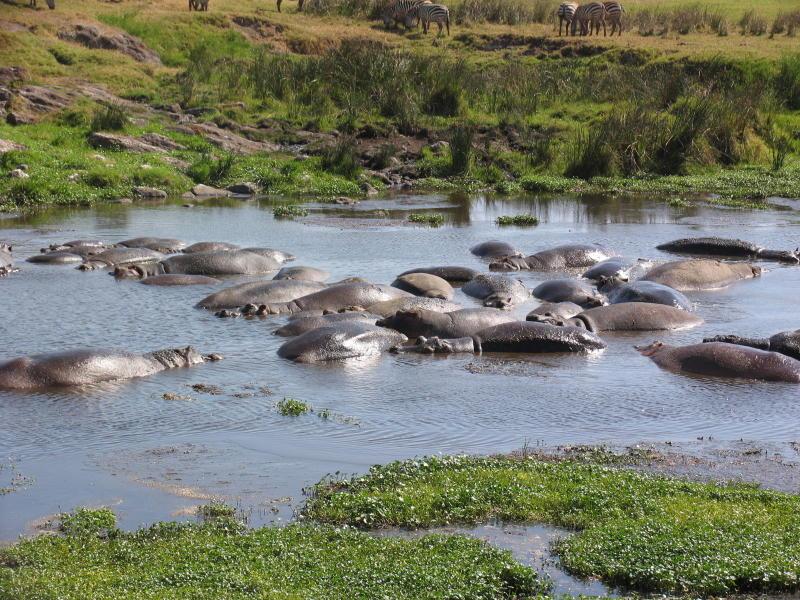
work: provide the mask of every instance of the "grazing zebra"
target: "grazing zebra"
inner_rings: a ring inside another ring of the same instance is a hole
[[[208,0],[189,0],[189,10],[202,11],[208,11]]]
[[[443,28],[446,27],[448,37],[450,32],[450,20],[449,11],[446,6],[427,2],[423,2],[418,4],[406,13],[405,22],[406,29],[422,21],[423,31],[427,35],[430,23],[436,23],[438,27],[438,35],[441,35]]]
[[[574,36],[578,27],[580,27],[580,36],[599,34],[600,25],[603,25],[604,35],[606,30],[605,25],[605,6],[601,3],[595,1],[578,7],[571,25],[572,35]]]
[[[430,0],[394,0],[385,8],[383,15],[383,21],[386,28],[399,23],[405,23],[407,14],[419,4],[430,4]],[[406,24],[406,28],[410,27]]]
[[[298,11],[302,11],[304,2],[304,0],[298,0]],[[277,8],[278,12],[281,12],[281,8],[282,0],[277,0]]]
[[[562,25],[566,23],[565,35],[569,35],[571,25],[575,17],[575,14],[579,7],[578,3],[570,2],[564,2],[559,5],[556,13],[559,23],[559,36],[562,36]]]
[[[603,3],[605,9],[606,21],[610,22],[612,26],[610,35],[613,36],[616,30],[618,36],[621,36],[622,30],[622,18],[625,11],[621,4],[616,0],[605,0]]]
[[[55,9],[55,0],[47,0],[46,2],[50,10]],[[37,0],[29,0],[29,7],[32,8],[36,8],[37,4]]]

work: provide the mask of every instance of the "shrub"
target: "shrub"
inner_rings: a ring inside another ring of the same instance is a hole
[[[398,151],[397,147],[390,143],[382,144],[372,159],[372,165],[374,169],[381,170],[391,166],[391,159],[395,157]]]
[[[114,514],[110,509],[105,508],[97,509],[79,508],[71,513],[64,513],[60,515],[60,530],[67,535],[76,536],[106,537],[116,530],[116,518]]]
[[[784,33],[788,36],[794,36],[797,30],[800,29],[800,10],[793,10],[795,11],[786,12],[782,11],[778,13],[770,29],[770,34],[773,35]]]
[[[539,224],[539,220],[536,216],[528,214],[522,214],[520,215],[507,216],[509,215],[500,216],[496,220],[496,224],[500,226],[507,226],[511,225],[516,226],[535,226]]]
[[[359,158],[355,138],[351,136],[342,136],[337,141],[323,153],[322,160],[322,167],[329,172],[348,178],[355,178],[360,171]]]
[[[474,132],[473,128],[467,125],[455,126],[450,137],[450,169],[452,174],[465,174],[469,172],[472,166],[473,158],[473,146]]]
[[[227,153],[218,158],[205,154],[189,166],[186,174],[197,183],[208,184],[218,184],[226,180],[232,171],[236,161],[235,155]]]
[[[744,13],[739,22],[739,24],[741,35],[751,35],[760,36],[767,32],[767,21],[754,10],[752,9]]]
[[[461,91],[458,86],[452,83],[448,83],[434,90],[428,99],[426,105],[426,113],[430,115],[449,117],[458,116],[462,111],[462,96]]]
[[[292,416],[294,417],[303,415],[311,411],[311,406],[302,401],[286,397],[277,403],[277,411],[283,416]]]
[[[408,216],[408,221],[413,223],[429,225],[433,227],[440,227],[444,222],[444,216],[439,213],[410,213]]]
[[[774,83],[776,94],[780,100],[786,104],[787,108],[795,110],[800,109],[800,54],[794,54],[796,55],[786,56],[781,59],[778,72],[775,78]]]
[[[124,129],[128,120],[126,115],[122,107],[114,104],[109,104],[103,108],[95,111],[90,126],[91,132],[102,131],[119,131]]]

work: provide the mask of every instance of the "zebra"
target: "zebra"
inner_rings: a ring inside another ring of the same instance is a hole
[[[208,11],[208,0],[188,0],[189,7],[189,11],[195,10],[196,11]]]
[[[49,9],[55,9],[55,0],[46,0]],[[29,0],[29,7],[35,9],[37,6],[37,0]]]
[[[605,35],[605,8],[602,3],[595,1],[578,7],[571,25],[572,35],[575,35],[577,27],[580,27],[580,36],[586,35],[599,34],[600,25],[602,25]]]
[[[427,34],[431,22],[436,23],[438,27],[438,35],[441,35],[444,26],[446,28],[448,37],[450,32],[450,20],[449,11],[446,6],[427,2],[423,2],[418,4],[406,13],[405,22],[406,29],[417,23],[422,22],[423,32]]]
[[[304,0],[298,0],[298,11],[300,11],[301,12],[303,8]],[[282,0],[277,0],[277,9],[279,13],[281,12],[281,8]]]
[[[615,30],[620,37],[623,29],[622,22],[622,16],[626,12],[618,0],[607,0],[603,2],[605,10],[606,20],[610,22],[612,26],[610,35],[614,36]]]
[[[395,0],[387,6],[383,13],[383,20],[384,24],[387,29],[394,24],[404,22],[409,11],[413,9],[418,5],[424,3],[430,3],[430,0]]]
[[[578,3],[570,2],[562,2],[559,6],[556,12],[556,16],[559,22],[559,36],[562,36],[562,24],[566,23],[565,35],[569,35],[571,25],[574,19],[575,14],[579,7]]]

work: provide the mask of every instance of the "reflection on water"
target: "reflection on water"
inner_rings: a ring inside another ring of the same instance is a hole
[[[517,199],[433,195],[364,200],[351,208],[311,202],[309,221],[275,221],[268,201],[212,200],[187,209],[176,203],[55,210],[3,221],[0,237],[13,243],[22,271],[1,281],[5,311],[0,323],[0,359],[79,346],[121,347],[136,352],[192,343],[201,351],[223,353],[224,362],[161,373],[145,379],[44,394],[0,393],[0,457],[16,459],[19,471],[35,483],[0,498],[0,539],[14,537],[32,519],[78,505],[121,501],[117,509],[125,527],[169,517],[192,501],[172,492],[181,486],[266,508],[253,522],[273,519],[271,501],[292,497],[278,507],[278,519],[291,518],[290,505],[303,501],[300,489],[332,471],[357,472],[377,462],[436,452],[493,452],[513,449],[528,440],[549,444],[638,439],[687,440],[710,435],[720,439],[786,440],[796,435],[800,421],[797,386],[688,378],[662,371],[631,348],[656,338],[681,344],[724,332],[757,337],[796,327],[796,299],[800,291],[800,269],[771,263],[763,277],[716,292],[689,294],[706,324],[693,330],[666,334],[608,335],[609,350],[594,356],[537,356],[533,357],[385,355],[376,360],[323,365],[296,365],[276,357],[282,339],[272,334],[286,319],[221,320],[192,306],[214,287],[162,288],[115,280],[103,271],[83,273],[69,267],[33,265],[20,260],[52,242],[95,237],[111,242],[142,235],[184,238],[187,242],[218,240],[290,250],[302,264],[326,268],[335,280],[357,275],[384,284],[409,267],[451,264],[487,268],[467,251],[475,243],[499,237],[530,253],[564,242],[601,242],[632,258],[667,259],[654,245],[691,234],[741,237],[778,249],[796,248],[800,229],[795,211],[746,211],[706,208],[679,209],[642,197],[521,198]],[[335,412],[340,419],[320,419],[319,411],[296,418],[278,416],[273,404],[286,395]],[[404,224],[407,213],[428,209],[446,214],[447,225],[437,229]],[[542,220],[537,228],[498,228],[493,221],[498,215],[531,212]],[[173,462],[169,451],[153,456],[152,449],[193,448],[184,461]],[[529,287],[556,274],[525,273],[517,276]],[[224,393],[213,395],[192,390],[194,383],[219,385]],[[467,307],[477,304],[458,290],[456,300]],[[537,304],[533,300],[515,311],[521,317]],[[191,399],[164,400],[166,391]]]

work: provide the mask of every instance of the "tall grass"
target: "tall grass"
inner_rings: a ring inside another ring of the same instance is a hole
[[[783,57],[779,64],[778,72],[774,82],[775,90],[779,100],[785,103],[787,108],[795,110],[800,109],[800,54],[796,54]]]
[[[767,31],[767,21],[753,9],[751,9],[744,13],[739,22],[740,31],[742,35],[752,35],[759,36],[765,34]]]
[[[698,3],[685,6],[666,9],[655,7],[647,7],[631,12],[631,28],[635,28],[642,36],[664,35],[675,33],[683,35],[698,32],[709,32],[721,35],[727,35],[728,28],[726,16],[721,12]]]
[[[770,35],[782,34],[784,33],[788,36],[794,36],[799,29],[800,31],[800,9],[786,12],[783,11],[779,12],[772,24],[770,31]]]
[[[128,121],[128,118],[123,108],[115,104],[110,104],[96,110],[92,118],[90,126],[91,131],[95,132],[100,131],[120,131],[124,129]]]
[[[453,9],[453,16],[456,23],[465,24],[486,22],[513,25],[533,23],[552,23],[558,3],[554,0],[465,0]]]

